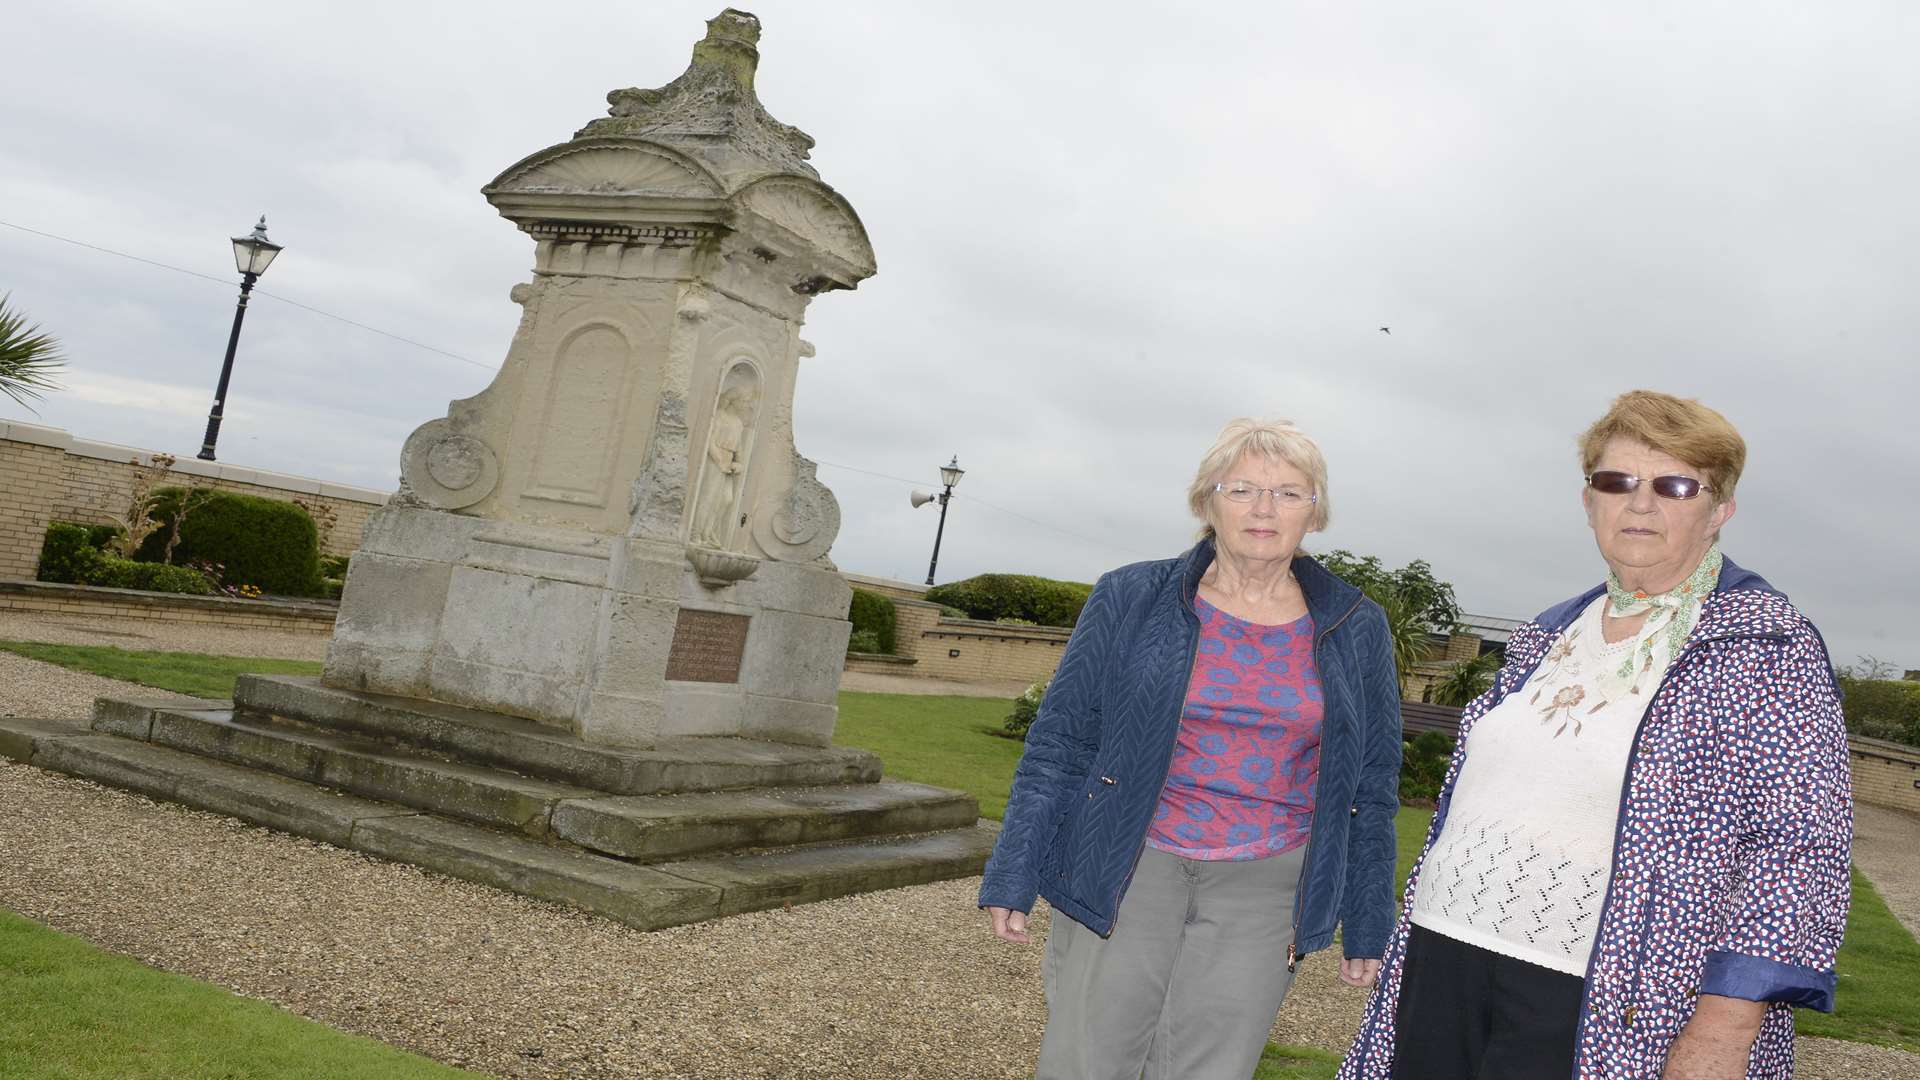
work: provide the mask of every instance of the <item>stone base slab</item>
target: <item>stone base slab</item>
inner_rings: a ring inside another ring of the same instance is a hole
[[[992,844],[992,832],[968,827],[863,840],[680,858],[647,866],[356,795],[159,745],[92,731],[74,722],[0,718],[0,756],[251,822],[528,896],[581,908],[641,929],[668,927],[715,917],[979,873]],[[894,799],[892,825],[929,825],[973,815],[972,799],[914,785],[871,785],[878,790],[849,798],[848,793],[792,792],[768,797],[787,800],[789,821],[808,801],[865,803],[871,811]],[[150,731],[164,734],[217,724],[207,713],[154,711]],[[102,713],[123,727],[135,710],[122,704]],[[700,808],[708,822],[724,816],[705,804]],[[750,810],[753,796],[744,796],[736,809]]]

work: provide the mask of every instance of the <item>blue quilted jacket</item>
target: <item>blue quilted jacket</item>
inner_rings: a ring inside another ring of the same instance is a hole
[[[1204,540],[1180,558],[1129,565],[1101,576],[1085,606],[1027,738],[998,842],[985,870],[979,904],[1030,912],[1037,896],[1102,936],[1110,935],[1168,773],[1200,635],[1193,600],[1201,577],[1214,560],[1213,542]],[[1341,923],[1345,955],[1380,958],[1393,929],[1394,819],[1402,746],[1398,684],[1383,612],[1357,590],[1302,554],[1292,564],[1316,627],[1314,652],[1325,700],[1315,812],[1294,911],[1295,951],[1301,955],[1326,947]]]

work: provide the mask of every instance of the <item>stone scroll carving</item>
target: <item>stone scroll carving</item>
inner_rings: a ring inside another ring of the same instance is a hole
[[[491,494],[498,482],[499,466],[494,450],[479,438],[454,431],[449,419],[437,419],[422,425],[405,442],[401,457],[403,484],[422,505],[445,510],[461,509],[479,502]]]
[[[869,274],[873,271],[874,255],[864,229],[848,207],[817,184],[795,177],[774,177],[752,184],[736,198],[744,207],[799,237],[811,245]]]
[[[794,480],[792,486],[761,501],[755,514],[755,537],[763,549],[782,561],[809,562],[822,558],[830,550],[841,524],[840,509],[832,492],[817,479],[817,464],[795,452],[793,459]]]
[[[508,170],[489,187],[496,192],[614,195],[709,196],[716,194],[719,186],[698,166],[656,148],[624,144],[614,140],[582,141],[557,150],[543,151]]]

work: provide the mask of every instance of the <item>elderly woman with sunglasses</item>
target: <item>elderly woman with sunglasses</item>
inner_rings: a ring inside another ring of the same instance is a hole
[[[1820,634],[1780,591],[1720,552],[1746,453],[1743,439],[1722,415],[1694,401],[1641,390],[1623,395],[1580,441],[1586,516],[1609,572],[1605,583],[1546,611],[1514,633],[1495,685],[1469,706],[1423,853],[1407,883],[1404,913],[1358,1036],[1340,1074],[1343,1080],[1497,1078],[1786,1078],[1792,1076],[1793,1006],[1833,1009],[1836,955],[1848,911],[1851,807],[1845,736],[1834,676]]]
[[[1037,1069],[1039,1080],[1246,1080],[1254,1071],[1300,956],[1325,948],[1343,926],[1342,978],[1357,987],[1372,983],[1392,925],[1393,826],[1401,745],[1398,684],[1382,610],[1298,550],[1302,538],[1328,521],[1326,464],[1315,442],[1290,423],[1230,422],[1204,457],[1189,492],[1189,507],[1203,524],[1200,542],[1179,558],[1130,565],[1101,576],[1084,609],[1029,734],[979,899],[1000,939],[1027,944],[1027,914],[1042,895],[1053,908],[1044,967],[1048,1020]]]

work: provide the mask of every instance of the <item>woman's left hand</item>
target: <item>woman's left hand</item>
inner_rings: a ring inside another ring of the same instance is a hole
[[[1382,964],[1380,959],[1343,958],[1340,964],[1340,979],[1350,986],[1361,988],[1371,987],[1376,980]]]

